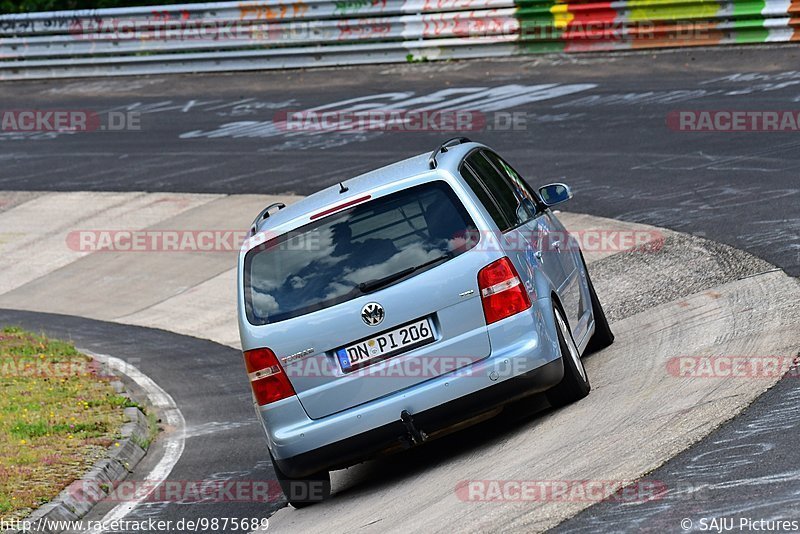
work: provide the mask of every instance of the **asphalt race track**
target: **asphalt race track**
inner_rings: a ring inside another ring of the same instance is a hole
[[[534,184],[563,180],[576,189],[568,210],[664,227],[726,243],[771,262],[795,277],[800,274],[800,132],[699,133],[673,130],[666,124],[669,112],[689,110],[796,110],[800,101],[800,72],[792,70],[800,57],[800,47],[782,46],[521,60],[367,67],[300,72],[12,83],[0,84],[0,101],[5,109],[74,109],[134,113],[141,129],[84,133],[0,133],[0,190],[71,191],[163,191],[221,193],[310,193],[334,182],[412,154],[429,151],[450,132],[292,133],[273,121],[283,111],[317,108],[343,109],[358,103],[401,109],[425,108],[449,98],[461,98],[458,108],[478,112],[488,120],[487,128],[465,134],[498,149]],[[674,531],[683,517],[746,514],[756,517],[779,517],[800,509],[800,451],[796,446],[799,406],[796,380],[785,378],[735,419],[652,474],[672,487],[704,487],[690,503],[679,497],[639,504],[604,503],[590,508],[556,529],[565,532],[643,530]],[[241,365],[240,353],[228,347],[166,332],[59,316],[2,311],[0,322],[15,322],[59,336],[73,337],[81,348],[140,360],[139,367],[177,398],[193,434],[172,478],[184,480],[233,477],[271,479],[259,430],[252,417],[246,382],[221,368]],[[269,514],[279,503],[227,503],[219,516]],[[223,458],[229,472],[212,474],[208,467]],[[513,112],[524,119],[515,130],[504,127]],[[170,514],[169,508],[145,507],[139,513]]]
[[[283,130],[271,124],[277,113],[315,108],[344,109],[351,98],[382,108],[416,109],[455,95],[462,99],[459,108],[486,113],[490,126],[503,126],[512,112],[526,112],[525,130],[468,132],[502,152],[535,183],[564,178],[578,191],[571,210],[656,225],[704,236],[751,251],[797,277],[800,273],[800,220],[797,213],[800,142],[797,132],[709,133],[672,131],[666,124],[668,112],[686,110],[792,110],[800,99],[800,73],[793,71],[800,57],[800,47],[784,46],[591,57],[368,67],[300,72],[160,77],[106,80],[9,83],[0,85],[0,101],[5,109],[41,108],[138,111],[141,131],[99,132],[85,134],[7,133],[0,136],[0,190],[85,190],[308,194],[334,182],[407,156],[431,150],[449,133],[427,132],[318,134]],[[491,96],[481,90],[495,88]]]
[[[699,518],[728,517],[737,518],[782,518],[796,515],[798,499],[798,480],[800,476],[795,449],[788,447],[786,435],[795,433],[800,423],[800,391],[797,387],[796,378],[786,378],[756,401],[732,423],[724,426],[650,475],[654,479],[677,491],[661,499],[638,503],[607,502],[595,505],[552,530],[557,533],[587,534],[597,532],[620,532],[624,531],[657,532],[673,531],[687,518],[700,527]]]

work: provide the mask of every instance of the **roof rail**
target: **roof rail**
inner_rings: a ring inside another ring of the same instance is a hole
[[[447,140],[437,147],[430,156],[428,161],[430,169],[436,169],[437,165],[436,156],[440,153],[445,153],[449,147],[460,144],[465,143],[471,142],[470,138],[464,137],[456,137]]]
[[[273,208],[277,208],[276,212],[286,207],[287,206],[283,203],[278,202],[269,205],[262,210],[254,220],[250,228],[250,234],[251,236],[256,234],[258,230],[258,225],[264,220],[270,217],[271,213],[270,212]]]

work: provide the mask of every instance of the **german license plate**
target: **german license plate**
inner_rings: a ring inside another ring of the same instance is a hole
[[[343,372],[349,372],[379,360],[385,359],[400,353],[429,343],[435,339],[429,318],[425,318],[383,333],[357,343],[338,349],[336,354]]]

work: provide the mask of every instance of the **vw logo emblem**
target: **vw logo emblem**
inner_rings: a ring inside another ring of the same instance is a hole
[[[377,326],[382,322],[385,316],[384,308],[378,303],[373,302],[367,304],[362,308],[361,317],[365,324],[369,326]]]

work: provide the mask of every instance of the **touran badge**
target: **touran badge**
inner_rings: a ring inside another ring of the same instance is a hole
[[[384,308],[380,304],[372,302],[367,304],[362,308],[361,315],[362,320],[369,326],[377,326],[382,322],[385,316]]]

